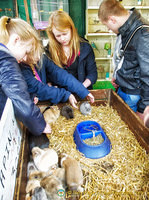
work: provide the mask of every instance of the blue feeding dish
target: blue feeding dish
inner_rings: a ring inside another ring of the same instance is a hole
[[[101,127],[97,122],[93,121],[84,121],[80,123],[76,126],[76,128],[74,132],[74,140],[76,144],[76,148],[82,153],[83,153],[85,157],[93,159],[97,159],[105,156],[110,153],[111,149],[111,143],[107,136]],[[89,145],[84,142],[85,139],[93,138],[94,137],[96,138],[100,133],[103,139],[102,143],[101,143],[97,145]]]

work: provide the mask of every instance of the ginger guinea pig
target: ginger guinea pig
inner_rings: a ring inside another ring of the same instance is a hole
[[[71,157],[66,154],[61,154],[61,166],[65,168],[66,182],[68,186],[69,189],[72,190],[77,190],[79,192],[83,192],[83,188],[81,186],[83,183],[83,175],[80,164],[78,161]]]
[[[60,114],[60,108],[59,110],[58,106],[50,106],[49,108],[44,111],[43,110],[43,115],[45,119],[46,122],[49,123],[53,123],[59,118]]]

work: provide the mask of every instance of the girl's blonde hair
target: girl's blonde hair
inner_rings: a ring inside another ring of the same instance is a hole
[[[25,21],[19,18],[10,18],[6,16],[4,16],[0,18],[0,42],[4,44],[5,45],[7,45],[9,38],[11,34],[15,33],[19,35],[20,39],[22,42],[26,42],[31,41],[32,47],[33,47],[31,51],[27,57],[28,64],[35,63],[35,61],[39,56],[40,55],[42,50],[41,43],[40,39],[36,31]]]
[[[53,27],[55,27],[58,31],[62,31],[62,33],[65,29],[69,29],[71,30],[71,34],[70,47],[70,57],[71,59],[73,52],[74,54],[74,60],[75,60],[80,50],[80,43],[81,39],[80,38],[73,22],[71,18],[67,13],[63,11],[57,10],[52,13],[49,19],[49,25],[47,29],[47,33],[49,40],[49,51],[51,59],[55,62],[55,64],[61,67],[67,64],[67,59],[63,50],[62,46],[56,39],[53,33]]]
[[[120,16],[127,15],[128,13],[128,12],[122,5],[118,0],[103,0],[101,4],[100,5],[98,12],[98,16],[101,21],[104,22],[104,21],[107,22],[110,15],[111,16]]]

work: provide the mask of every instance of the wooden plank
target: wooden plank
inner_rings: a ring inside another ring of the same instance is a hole
[[[13,0],[15,1],[15,16],[18,17],[19,17],[18,8],[17,0]]]
[[[29,161],[29,150],[28,137],[28,133],[26,128],[24,126],[23,136],[22,141],[20,154],[19,161],[17,169],[16,181],[16,185],[15,189],[14,196],[13,200],[25,200],[26,194],[25,187],[26,189],[27,179],[27,164]]]
[[[124,102],[115,92],[112,92],[111,95],[111,99],[110,103],[112,107],[116,110],[117,110],[118,114],[120,115],[122,120],[127,124],[129,128],[133,133],[140,144],[141,146],[145,148],[148,153],[149,153],[149,129],[145,127],[142,121],[129,106],[125,103]]]
[[[28,22],[30,25],[30,21],[28,7],[27,0],[24,0],[25,11],[27,23]]]

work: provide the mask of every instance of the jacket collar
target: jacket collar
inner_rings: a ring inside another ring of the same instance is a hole
[[[138,23],[138,20],[141,16],[139,12],[134,8],[133,8],[129,11],[132,12],[129,17],[127,21],[119,28],[119,32],[122,36],[126,34],[126,33],[130,33],[132,31],[136,28],[136,24]]]

